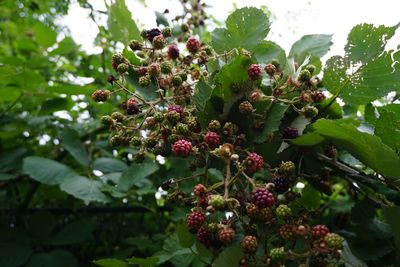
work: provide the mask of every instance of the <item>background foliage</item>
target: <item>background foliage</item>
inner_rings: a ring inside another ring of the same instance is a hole
[[[137,152],[132,148],[112,149],[107,142],[108,132],[97,119],[115,110],[119,99],[99,104],[88,98],[95,89],[107,87],[107,76],[113,73],[110,62],[118,42],[125,44],[140,37],[140,31],[123,0],[116,0],[108,8],[107,27],[99,26],[100,31],[95,41],[103,49],[101,54],[94,55],[83,52],[70,36],[67,30],[54,23],[55,19],[67,13],[70,1],[25,1],[3,0],[0,4],[0,197],[1,201],[0,234],[0,266],[91,266],[93,261],[100,266],[204,266],[204,261],[216,266],[235,266],[242,255],[239,246],[231,246],[215,258],[189,234],[184,221],[188,208],[167,203],[158,188],[166,179],[188,176],[188,161],[173,158],[161,164],[149,155],[143,164],[134,163],[131,156]],[[275,43],[265,40],[270,27],[268,19],[262,10],[247,8],[239,10],[227,18],[225,26],[209,32],[203,27],[196,32],[219,53],[237,48],[246,48],[260,64],[277,58],[286,71],[296,77],[294,63],[310,62],[317,67],[317,73],[323,70],[324,88],[332,95],[320,105],[320,118],[311,124],[296,122],[306,132],[290,148],[278,154],[282,143],[266,141],[268,134],[278,131],[287,107],[273,105],[262,133],[254,133],[257,150],[273,166],[300,150],[320,151],[325,144],[332,143],[339,148],[338,163],[331,167],[338,171],[330,182],[333,192],[322,192],[309,177],[303,177],[301,204],[311,210],[326,206],[318,220],[338,230],[347,240],[343,252],[344,266],[393,266],[400,261],[400,212],[398,191],[400,175],[400,110],[397,99],[400,94],[399,51],[385,51],[385,45],[398,28],[365,24],[355,26],[349,35],[344,55],[331,57],[323,68],[320,58],[328,52],[331,44],[331,35],[307,35],[294,44],[288,54]],[[196,110],[205,117],[199,119],[205,123],[217,112],[225,113],[233,104],[227,81],[243,82],[247,77],[244,56],[237,56],[224,66],[215,63],[215,80],[222,85],[215,90],[205,83],[198,83],[201,94],[195,95]],[[331,163],[324,158],[307,157],[303,163],[311,174]],[[211,98],[223,99],[223,111],[214,110],[210,103]],[[91,11],[91,18],[96,21],[97,11],[83,0],[80,5]],[[162,14],[158,12],[158,23],[175,25]],[[223,175],[216,169],[210,169],[208,174],[218,180]],[[135,63],[135,58],[125,49],[124,53]],[[337,96],[346,104],[338,105]],[[387,186],[381,182],[384,175]]]

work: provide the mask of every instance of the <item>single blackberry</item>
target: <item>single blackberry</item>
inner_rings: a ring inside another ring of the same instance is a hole
[[[210,243],[212,240],[212,234],[210,230],[209,230],[207,226],[203,226],[199,228],[197,232],[197,238],[199,241],[200,242],[206,245],[210,244]]]
[[[264,161],[263,157],[253,152],[254,153],[249,153],[248,157],[246,159],[246,167],[249,172],[254,173],[262,169],[264,165]]]
[[[230,227],[226,227],[219,230],[218,234],[218,238],[222,243],[227,244],[232,243],[235,238],[235,230]]]
[[[294,139],[298,137],[298,129],[293,127],[286,127],[282,132],[282,137],[285,139]]]
[[[286,225],[282,225],[279,230],[279,236],[284,240],[288,240],[292,239],[294,235],[293,226],[288,224],[284,224]]]
[[[252,203],[256,205],[257,207],[262,208],[273,206],[275,203],[275,199],[274,195],[265,188],[259,188],[252,192],[251,198],[252,202]]]
[[[255,236],[251,236],[249,235],[244,237],[241,243],[241,246],[244,252],[248,254],[252,254],[256,252],[257,250],[258,244],[257,239]]]
[[[277,177],[273,177],[271,182],[274,184],[274,189],[276,193],[281,194],[285,193],[290,187],[290,181],[286,178],[282,176],[275,176]]]
[[[192,143],[188,141],[182,139],[175,142],[172,147],[172,150],[177,156],[186,157],[189,155],[192,149]]]
[[[254,81],[257,80],[261,79],[262,75],[262,69],[260,65],[256,64],[251,64],[247,70],[249,78]]]
[[[147,39],[151,42],[153,42],[153,39],[157,36],[158,36],[162,34],[161,30],[157,28],[153,28],[153,29],[147,31],[146,34]]]
[[[330,231],[328,227],[320,224],[321,225],[315,225],[312,229],[312,235],[313,239],[320,239],[325,237]]]
[[[198,184],[194,186],[194,190],[193,191],[195,196],[199,198],[204,196],[207,195],[208,191],[206,187],[202,184]]]
[[[204,141],[208,144],[209,147],[213,148],[217,147],[220,143],[220,138],[218,134],[214,132],[210,131],[206,133],[204,137]]]

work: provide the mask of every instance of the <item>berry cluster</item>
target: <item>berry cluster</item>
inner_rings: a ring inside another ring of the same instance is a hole
[[[170,28],[157,28],[141,31],[142,40],[133,40],[128,45],[140,63],[134,63],[120,53],[113,55],[111,65],[120,77],[110,76],[109,81],[114,90],[96,90],[91,97],[97,102],[108,101],[113,94],[127,94],[120,106],[121,110],[103,117],[102,121],[112,134],[109,142],[113,147],[126,146],[135,146],[135,162],[143,162],[148,154],[179,158],[189,162],[189,168],[194,174],[187,177],[168,179],[160,187],[169,193],[168,200],[179,202],[190,207],[186,219],[188,229],[203,244],[215,253],[234,242],[240,243],[245,256],[240,265],[247,266],[257,261],[257,255],[264,252],[263,261],[267,264],[279,264],[296,255],[291,249],[298,240],[306,242],[313,259],[318,257],[328,261],[337,256],[343,240],[339,235],[331,233],[325,225],[317,225],[311,228],[307,222],[312,216],[296,204],[298,193],[294,187],[300,171],[294,161],[284,161],[273,168],[264,160],[274,156],[266,153],[253,142],[254,135],[262,135],[271,103],[291,106],[295,114],[311,119],[318,117],[318,103],[324,100],[324,94],[320,91],[321,81],[314,75],[315,67],[310,65],[299,71],[298,77],[287,77],[277,61],[248,64],[243,71],[247,81],[243,84],[231,83],[228,89],[236,98],[227,116],[211,113],[206,116],[198,112],[195,96],[198,92],[197,83],[213,81],[207,63],[222,57],[192,34],[191,28],[201,25],[201,19],[196,22],[194,17],[192,22],[182,24],[181,33],[175,39]],[[289,142],[299,136],[300,132],[285,119],[280,128],[280,134],[265,136],[266,142],[273,141]],[[210,168],[218,169],[223,178],[209,178]],[[279,236],[266,245],[264,241],[267,235]],[[246,125],[235,121],[235,113],[246,120]],[[262,79],[269,79],[270,88],[266,89],[261,83]],[[182,184],[191,182],[191,193]],[[126,80],[132,80],[135,85],[131,89]],[[177,45],[180,41],[186,45]],[[251,56],[242,51],[242,55]],[[220,100],[215,96],[216,104]]]

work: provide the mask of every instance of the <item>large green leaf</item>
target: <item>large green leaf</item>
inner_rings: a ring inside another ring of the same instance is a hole
[[[399,153],[400,151],[400,115],[393,112],[390,112],[382,108],[379,112],[380,115],[378,119],[375,124],[375,134],[380,137],[383,142],[390,147],[394,149]]]
[[[261,64],[267,64],[271,62],[272,60],[276,60],[280,63],[280,68],[284,68],[286,64],[286,54],[285,52],[280,46],[273,42],[269,41],[262,41],[261,43],[256,46],[253,50],[252,56]]]
[[[251,51],[255,47],[266,37],[270,29],[270,24],[268,16],[260,9],[249,7],[238,9],[229,16],[226,21],[226,28],[217,28],[212,33],[212,45],[216,52],[220,53],[227,52],[235,48],[244,48]]]
[[[177,230],[177,234],[179,241],[180,245],[185,248],[193,247],[192,246],[195,241],[195,236],[189,232],[189,231],[188,227],[186,223],[183,222],[179,224]]]
[[[35,25],[33,29],[34,31],[35,40],[41,45],[45,47],[49,47],[53,45],[56,41],[57,36],[57,32],[52,29],[49,27],[41,23],[39,23]]]
[[[72,222],[67,225],[58,233],[51,239],[50,243],[54,245],[66,245],[78,243],[86,240],[90,238],[92,234],[95,229],[96,225],[95,221],[93,220],[82,219],[82,220]]]
[[[364,65],[357,67],[352,66],[348,59],[337,56],[330,58],[327,62],[324,72],[324,82],[325,86],[331,93],[340,97],[349,105],[359,105],[369,103],[388,94],[390,92],[400,88],[400,65],[394,63],[400,59],[400,52],[398,51],[393,54],[386,52],[382,53],[379,57],[369,61]]]
[[[81,176],[75,176],[61,183],[60,188],[65,192],[79,199],[89,202],[93,201],[102,202],[107,202],[110,200],[101,190],[103,185],[100,181],[88,179],[87,177]]]
[[[34,179],[44,184],[52,185],[56,185],[69,180],[76,175],[74,171],[65,165],[64,165],[53,160],[48,159],[39,157],[26,157],[23,162],[23,171],[28,174]]]
[[[56,266],[63,267],[74,267],[78,266],[78,263],[74,255],[67,251],[65,250],[57,249],[49,252],[44,253],[40,253],[34,254],[26,266],[27,267],[52,267]]]
[[[135,22],[133,21],[132,16],[125,3],[125,0],[116,0],[111,6],[109,10],[109,14],[107,24],[108,22],[108,28],[112,38],[115,41],[119,41],[126,44],[132,39],[140,40],[140,32]]]
[[[323,56],[329,51],[332,44],[333,44],[332,40],[332,35],[317,34],[315,35],[306,35],[304,36],[293,44],[289,53],[289,57],[294,58],[297,63],[301,65],[308,55],[314,56],[319,58]]]
[[[213,89],[207,82],[202,79],[196,84],[195,91],[193,98],[196,109],[200,113],[204,111],[206,105],[210,98],[213,91]]]
[[[62,132],[62,136],[64,148],[75,158],[77,162],[84,166],[88,166],[89,164],[89,156],[85,148],[83,143],[80,140],[80,138],[79,133],[75,130],[69,127],[65,127]]]
[[[299,201],[303,206],[309,209],[315,209],[319,207],[321,203],[321,193],[312,186],[309,184],[307,184],[302,190],[301,195],[302,195]]]
[[[368,133],[360,132],[352,125],[348,124],[342,124],[338,122],[324,119],[320,119],[311,126],[315,132],[323,136],[331,142],[345,149],[362,162],[369,167],[382,174],[388,176],[398,178],[400,179],[400,169],[397,167],[400,166],[400,159],[391,148],[381,142],[381,140],[377,137]]]
[[[383,212],[386,222],[391,226],[394,237],[395,237],[397,246],[399,246],[400,244],[400,223],[399,225],[400,217],[400,206],[392,206],[394,207],[389,207],[384,209]],[[400,251],[400,247],[398,247],[398,251]]]
[[[121,172],[127,169],[128,167],[126,163],[120,160],[113,158],[97,158],[93,163],[93,164],[92,168],[95,170],[99,170],[105,173],[108,173]]]
[[[255,142],[260,143],[266,141],[268,137],[268,135],[278,130],[282,119],[288,107],[287,105],[276,104],[272,104],[272,105],[269,111],[267,112],[266,117],[264,121],[264,128],[260,131],[255,132],[255,136],[254,139]]]
[[[149,163],[140,163],[142,164],[133,163],[129,168],[124,171],[120,179],[118,186],[119,189],[123,191],[127,191],[134,185],[141,182],[141,181],[158,170],[158,168],[157,164],[152,162],[147,162]]]
[[[32,250],[28,245],[24,244],[20,244],[7,242],[8,243],[0,243],[0,266],[5,267],[16,267],[20,266],[26,262],[29,258],[32,252]]]
[[[232,245],[223,250],[218,256],[215,260],[212,265],[214,267],[239,266],[239,263],[243,256],[243,251],[239,245]]]
[[[117,259],[109,258],[105,258],[107,259],[102,259],[94,261],[95,264],[99,266],[106,267],[128,267],[129,265],[125,262],[121,260]]]
[[[356,62],[361,62],[365,63],[369,61],[377,56],[383,52],[386,44],[389,39],[393,36],[395,32],[397,27],[387,27],[382,25],[377,27],[371,24],[359,24],[352,29],[348,36],[348,42],[345,47],[345,51],[347,56],[351,61]]]

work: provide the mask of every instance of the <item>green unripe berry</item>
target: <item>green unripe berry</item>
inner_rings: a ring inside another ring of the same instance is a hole
[[[140,146],[142,143],[142,138],[141,138],[138,136],[133,136],[131,139],[131,144],[134,146]]]
[[[171,37],[172,35],[172,31],[170,27],[165,27],[167,28],[162,29],[162,33],[164,37]]]
[[[313,65],[309,64],[311,65],[307,65],[305,69],[309,71],[311,75],[312,74],[315,72],[316,68],[316,67],[317,66]]]
[[[217,132],[221,127],[221,126],[220,122],[216,120],[212,120],[208,125],[208,129],[211,131]]]
[[[333,233],[329,233],[325,236],[324,240],[327,244],[329,248],[336,249],[340,249],[343,247],[343,243],[344,239],[340,235]]]
[[[289,176],[295,173],[296,168],[295,164],[291,161],[285,161],[287,162],[282,162],[279,167],[279,173],[285,175],[285,176]]]
[[[310,80],[311,76],[311,74],[309,70],[305,69],[301,71],[298,79],[299,81],[306,82]]]
[[[160,112],[156,112],[153,117],[154,117],[155,121],[159,123],[163,122],[164,118],[164,115]]]
[[[179,113],[175,111],[170,111],[166,113],[165,112],[165,116],[168,121],[173,124],[177,123],[180,119],[181,117]]]
[[[225,205],[225,201],[223,196],[219,195],[211,195],[209,200],[208,203],[211,206],[215,209],[220,209],[224,207]]]
[[[129,46],[132,51],[134,51],[141,50],[143,47],[142,43],[136,40],[132,40],[131,42],[130,40]]]
[[[102,116],[101,119],[102,124],[106,126],[111,126],[114,122],[114,121],[111,116],[110,116],[106,115],[108,116]]]
[[[157,145],[157,140],[156,138],[148,137],[150,138],[146,138],[144,141],[144,145],[148,148],[152,148],[155,147],[156,143]]]
[[[122,63],[118,65],[117,70],[120,74],[124,74],[125,73],[129,70],[129,66],[127,64],[123,63]]]
[[[139,85],[142,87],[148,87],[150,85],[151,81],[151,76],[149,75],[143,75],[145,76],[141,76],[139,79]]]
[[[317,108],[313,106],[305,106],[307,107],[303,107],[302,110],[303,113],[306,118],[311,119],[317,116],[319,112]]]
[[[286,205],[282,204],[278,206],[275,211],[277,216],[282,219],[284,219],[291,216],[292,211],[291,211],[290,207],[289,207]]]
[[[166,43],[166,41],[163,35],[159,35],[154,37],[152,42],[153,48],[159,50],[164,48]]]
[[[280,248],[275,248],[271,249],[270,254],[272,260],[279,260],[283,258],[284,256],[284,247],[278,247]]]
[[[181,77],[178,75],[177,75],[173,77],[172,82],[175,86],[179,86],[182,85],[183,82]]]
[[[164,74],[170,74],[172,70],[172,66],[170,62],[166,61],[164,61],[160,64],[161,70],[161,72]]]
[[[188,133],[189,131],[188,125],[182,123],[178,123],[176,127],[177,133],[183,135]]]
[[[111,114],[111,118],[117,121],[117,122],[121,122],[123,121],[125,116],[121,113],[119,112],[114,112]]]
[[[183,72],[178,75],[181,77],[182,81],[186,81],[188,76],[187,77],[187,73],[185,72]]]

